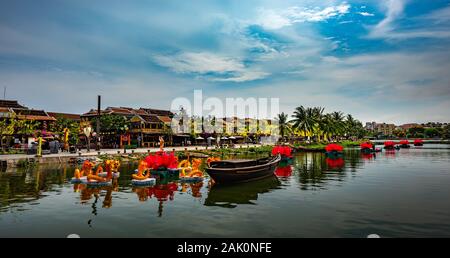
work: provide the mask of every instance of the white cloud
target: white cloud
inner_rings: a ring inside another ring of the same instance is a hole
[[[172,55],[154,55],[153,60],[159,65],[170,69],[177,73],[197,74],[212,81],[218,81],[239,82],[250,81],[260,79],[267,77],[269,73],[260,71],[246,67],[240,60],[215,54],[204,52],[183,52],[183,53]]]
[[[350,5],[345,2],[339,5],[327,7],[323,9],[316,8],[312,8],[298,7],[296,6],[288,8],[289,9],[279,11],[270,9],[260,9],[259,16],[256,23],[268,29],[278,29],[298,23],[309,22],[318,22],[326,20],[339,15],[343,15],[349,13]]]
[[[426,23],[426,28],[417,28],[402,30],[396,26],[396,21],[402,17],[407,0],[385,0],[383,4],[386,9],[386,13],[385,18],[372,28],[367,38],[380,38],[400,40],[405,40],[415,38],[450,38],[450,33],[447,27],[439,27],[433,26],[433,23]],[[449,20],[448,16],[450,13],[450,8],[448,7],[437,11],[435,11],[430,14],[422,16],[421,19],[426,19],[434,21],[435,24],[443,23]]]
[[[374,16],[374,14],[366,12],[359,12],[357,13],[363,16]]]
[[[432,12],[422,17],[424,19],[432,20],[434,22],[439,24],[440,23],[449,22],[450,20],[450,6],[443,8]]]
[[[385,35],[385,34],[390,32],[394,29],[393,24],[396,19],[402,15],[404,8],[405,4],[405,0],[386,0],[383,2],[387,11],[386,10],[386,15],[384,19],[375,26],[371,32],[371,36],[373,37],[377,37]]]

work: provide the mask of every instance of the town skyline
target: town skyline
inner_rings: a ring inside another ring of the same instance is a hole
[[[450,121],[434,121],[428,120],[430,121],[420,122],[412,121],[404,123],[399,123],[384,121],[376,121],[378,120],[368,121],[361,120],[357,117],[353,117],[356,119],[361,121],[366,129],[374,130],[370,127],[376,125],[380,126],[384,125],[391,126],[395,126],[395,128],[400,127],[410,128],[412,126],[420,126],[432,124],[439,124],[443,126],[449,124],[450,124]],[[18,100],[4,99],[0,99],[0,101],[17,101],[17,103],[23,106],[33,110],[41,110],[46,112],[51,115],[52,114],[82,115],[88,114],[97,110],[97,107],[93,107],[86,109],[82,112],[78,113],[79,112],[69,112],[58,110],[50,110],[38,108],[34,108],[22,103]],[[174,112],[179,110],[171,110],[168,108],[164,108],[148,106],[140,106],[136,107],[128,106],[121,106],[108,105],[100,107],[102,111],[103,111],[109,108],[129,108],[137,110],[142,109],[148,108],[157,110],[170,111]],[[294,112],[288,113],[280,111],[280,113],[286,113],[290,119],[293,113]],[[251,117],[241,117],[235,116],[240,119],[247,118],[253,118]],[[222,118],[229,118],[234,116],[219,117]],[[277,119],[275,117],[271,119]]]

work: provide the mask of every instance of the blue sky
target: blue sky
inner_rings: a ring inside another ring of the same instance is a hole
[[[119,106],[168,108],[175,97],[192,97],[193,89],[202,89],[205,97],[280,97],[281,111],[289,113],[297,106],[323,106],[328,111],[339,110],[353,115],[363,121],[393,122],[397,123],[437,121],[450,122],[450,1],[391,0],[371,1],[255,1],[85,1],[30,1],[16,0],[0,2],[0,88],[7,87],[7,98],[16,99],[28,106],[45,110],[83,113],[94,107],[97,94],[104,96],[104,106]]]

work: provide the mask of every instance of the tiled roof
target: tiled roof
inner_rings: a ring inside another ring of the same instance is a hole
[[[159,116],[153,115],[142,115],[141,117],[143,118],[145,122],[150,123],[159,123],[163,122],[157,117]]]
[[[57,118],[62,117],[69,120],[77,121],[81,120],[81,116],[78,114],[59,113],[55,112],[48,112],[48,116],[49,115],[57,119]]]
[[[56,121],[56,119],[55,118],[50,116],[34,115],[18,115],[19,120],[20,119],[27,120],[46,121]]]
[[[13,108],[27,108],[23,106],[19,104],[18,105],[18,101],[12,100],[0,100],[0,107]]]
[[[158,116],[159,120],[160,120],[165,123],[171,123],[172,119],[170,117],[166,116]]]
[[[141,108],[141,109],[150,114],[152,114],[160,116],[166,116],[170,117],[174,115],[173,114],[171,111],[165,110],[154,109],[146,108]]]

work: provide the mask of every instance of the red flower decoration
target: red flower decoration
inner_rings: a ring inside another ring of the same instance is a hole
[[[385,147],[394,147],[395,146],[395,142],[393,141],[385,141],[384,144]]]
[[[328,144],[325,148],[326,151],[329,152],[333,152],[333,151],[337,152],[341,152],[343,151],[343,147],[341,145],[335,144]]]
[[[409,143],[409,141],[407,140],[402,140],[398,143],[401,145],[408,145]]]
[[[423,144],[423,140],[419,139],[415,139],[414,142],[414,144]]]
[[[370,142],[367,142],[363,143],[360,145],[361,149],[372,149],[373,147],[373,146]]]
[[[145,158],[145,160],[147,163],[149,168],[153,169],[154,170],[166,168],[165,169],[171,168],[169,169],[176,168],[177,168],[178,164],[178,159],[174,155],[174,153],[167,154],[167,153],[162,152],[158,152],[153,155],[150,154],[150,155]]]
[[[292,155],[292,149],[288,146],[275,146],[272,150],[272,155],[274,155],[274,156],[279,154],[284,157],[291,157]]]

